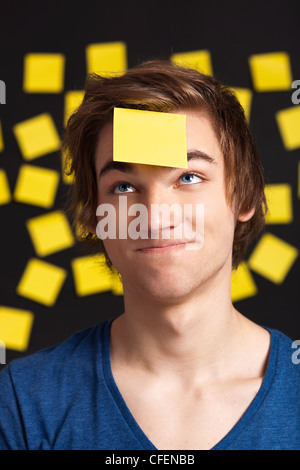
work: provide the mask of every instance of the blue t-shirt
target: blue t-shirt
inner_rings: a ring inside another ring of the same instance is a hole
[[[106,450],[158,450],[139,426],[127,406],[113,378],[110,362],[110,320],[75,334],[63,343],[38,352],[28,357],[13,361],[5,367],[0,374],[0,449],[61,450],[101,449]],[[271,334],[270,353],[266,373],[262,384],[257,394],[241,418],[226,436],[214,446],[212,450],[280,450],[300,450],[300,364],[291,358],[296,351],[292,347],[292,341],[282,333],[276,330],[268,329]]]

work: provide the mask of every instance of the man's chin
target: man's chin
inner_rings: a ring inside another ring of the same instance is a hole
[[[182,301],[190,295],[195,287],[193,280],[186,276],[181,276],[177,272],[177,276],[171,273],[167,277],[165,273],[160,276],[158,272],[154,277],[145,276],[141,275],[138,280],[134,284],[134,292],[136,293],[140,292],[144,300],[145,299],[151,300],[154,302],[160,302],[173,304]],[[126,282],[125,284],[125,290],[126,288]]]

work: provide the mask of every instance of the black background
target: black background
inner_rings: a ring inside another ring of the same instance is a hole
[[[88,44],[101,42],[124,41],[127,45],[129,67],[149,58],[168,58],[172,53],[204,49],[211,51],[214,75],[228,85],[252,88],[248,59],[251,54],[281,51],[289,53],[292,67],[293,79],[300,79],[300,6],[297,0],[273,1],[257,1],[195,2],[114,0],[78,2],[63,1],[41,2],[2,2],[0,8],[0,79],[5,81],[7,90],[6,105],[0,106],[0,116],[6,149],[0,155],[0,167],[6,171],[12,193],[15,186],[19,167],[24,162],[12,130],[14,124],[44,112],[51,114],[60,133],[63,131],[64,92],[83,88],[86,71],[85,49]],[[29,258],[36,255],[25,226],[26,219],[45,213],[45,209],[12,202],[0,208],[1,239],[0,304],[34,312],[34,322],[29,347],[25,353],[7,350],[7,362],[63,340],[74,332],[123,312],[123,297],[106,293],[76,298],[70,265],[71,258],[83,255],[78,246],[48,256],[45,260],[67,269],[68,275],[55,305],[50,308],[16,295],[15,290]],[[293,189],[294,221],[290,224],[268,226],[266,230],[299,248],[300,238],[299,200],[297,196],[297,172],[300,150],[286,151],[283,146],[275,119],[275,111],[292,106],[290,91],[253,94],[250,126],[256,138],[268,183],[289,183]],[[257,295],[236,303],[236,308],[247,316],[260,324],[279,329],[294,339],[300,338],[300,261],[299,256],[282,285],[277,285],[253,272],[251,272],[259,291]],[[22,91],[24,55],[30,52],[54,52],[66,54],[65,90],[59,94],[27,94]],[[60,155],[54,152],[33,162],[40,166],[61,170]],[[64,205],[67,186],[61,181],[53,210]],[[248,257],[255,243],[249,249]]]

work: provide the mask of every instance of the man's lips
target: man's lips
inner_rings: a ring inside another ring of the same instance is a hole
[[[160,240],[159,243],[152,244],[139,249],[136,251],[143,252],[159,252],[177,249],[184,248],[186,244],[191,242],[181,241],[175,241],[165,240],[167,241]]]

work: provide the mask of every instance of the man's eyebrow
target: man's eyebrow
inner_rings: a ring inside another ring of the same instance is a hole
[[[204,161],[211,164],[217,164],[217,161],[211,156],[202,151],[196,150],[194,151],[188,152],[187,156],[187,160],[189,161],[195,159],[203,160]]]
[[[194,160],[200,160],[206,162],[210,164],[217,164],[216,160],[211,156],[210,156],[204,152],[199,150],[196,150],[188,152],[187,156],[187,160],[189,161]],[[178,169],[178,167],[165,167],[169,170],[174,170]]]
[[[100,171],[99,175],[99,179],[105,174],[109,173],[110,171],[117,170],[127,173],[133,173],[136,171],[135,166],[131,163],[115,161],[111,160],[104,165]]]
[[[99,179],[105,174],[109,173],[110,171],[117,170],[126,173],[131,174],[136,172],[136,168],[134,164],[126,162],[112,161],[106,163],[100,171],[99,175]],[[213,164],[217,164],[216,160],[211,156],[202,151],[197,150],[189,152],[188,151],[187,158],[188,161],[193,160],[201,160],[208,163]],[[178,169],[177,167],[165,167],[170,171]]]

